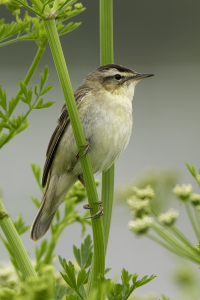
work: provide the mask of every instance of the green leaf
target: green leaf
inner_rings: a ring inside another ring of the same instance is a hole
[[[81,244],[81,249],[78,249],[74,244],[73,249],[74,255],[77,262],[81,269],[86,269],[91,265],[92,257],[92,247],[93,249],[92,243],[91,236],[89,235],[85,238],[84,243]]]
[[[75,23],[71,22],[64,27],[64,28],[59,31],[59,35],[62,35],[67,33],[79,27],[82,23],[83,22],[77,22]]]
[[[46,251],[47,249],[48,243],[46,239],[45,240],[44,239],[40,245],[40,249],[37,245],[36,248],[36,256],[37,262],[39,262]]]
[[[41,82],[40,83],[40,95],[43,89],[43,87],[47,80],[49,75],[48,68],[47,64],[44,69],[44,73],[40,73]]]
[[[79,288],[83,283],[84,285],[85,279],[86,281],[87,274],[85,270],[83,269],[80,271],[79,272],[77,278],[77,288]]]
[[[27,98],[26,100],[24,97],[20,96],[20,98],[22,101],[23,102],[26,104],[28,104]]]
[[[43,103],[43,99],[40,99],[40,100],[36,106],[35,105],[34,109],[39,109],[46,108],[51,106],[56,102],[48,102],[44,104]]]
[[[151,275],[148,279],[148,276],[145,276],[140,280],[136,282],[136,288],[140,287],[140,286],[144,285],[152,280],[158,276],[155,275]]]
[[[18,98],[12,98],[9,102],[8,112],[7,113],[8,117],[10,117],[14,110],[18,102]]]
[[[20,80],[20,87],[26,99],[27,100],[28,100],[28,96],[27,89],[26,85]]]
[[[61,287],[58,283],[55,288],[55,300],[61,300],[67,292],[67,287],[62,286]]]
[[[31,167],[36,180],[41,191],[43,192],[43,190],[41,182],[41,167],[39,165],[32,163],[31,162]],[[35,202],[36,201],[32,199],[32,200],[36,205],[37,207],[37,201]],[[32,197],[35,199],[38,199],[36,198]]]
[[[0,106],[2,106],[2,108],[6,111],[7,111],[7,107],[6,96],[6,92],[2,90],[2,88],[0,85]]]
[[[77,299],[76,295],[72,294],[68,294],[70,295],[66,295],[66,300],[77,300]]]
[[[25,222],[22,217],[21,214],[18,214],[16,221],[15,220],[14,225],[19,235],[20,235],[27,231],[30,227],[31,226],[25,226]]]
[[[162,296],[163,300],[170,300],[170,298],[165,296],[165,295],[162,294]]]
[[[53,85],[48,85],[42,92],[40,95],[42,95],[46,94],[49,90],[53,88]]]
[[[32,89],[29,89],[27,98],[28,100],[28,102],[29,106],[30,106],[32,98]]]
[[[0,135],[0,147],[1,149],[3,145],[8,142],[7,138],[9,137],[9,134],[4,133]]]
[[[196,171],[194,167],[194,166],[189,167],[191,166],[187,163],[186,164],[186,165],[188,169],[194,178],[195,176],[196,178]]]
[[[7,120],[7,118],[0,110],[0,118],[5,119],[3,120]]]
[[[76,280],[75,273],[75,269],[72,263],[71,264],[70,260],[68,264],[65,259],[61,260],[63,259],[59,256],[59,259],[62,266],[66,273],[67,274],[64,274],[61,272],[60,271],[61,275],[68,285],[75,291],[77,290]]]

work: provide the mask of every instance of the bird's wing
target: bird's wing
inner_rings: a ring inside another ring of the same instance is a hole
[[[66,104],[64,104],[61,110],[61,112],[57,122],[58,123],[53,133],[48,146],[46,154],[46,159],[43,172],[42,182],[42,186],[45,187],[47,181],[49,170],[50,170],[54,155],[55,155],[56,151],[58,145],[63,132],[70,121],[69,116],[67,109]],[[74,93],[75,100],[77,106],[89,92],[91,90],[84,84],[78,88]]]

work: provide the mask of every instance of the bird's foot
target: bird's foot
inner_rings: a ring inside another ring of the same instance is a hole
[[[95,219],[100,217],[103,216],[103,208],[102,203],[104,202],[100,201],[97,201],[99,202],[94,202],[94,204],[99,204],[100,206],[100,208],[97,213],[93,214],[93,215],[86,218],[87,219],[93,218]],[[89,204],[87,204],[82,207],[85,209],[93,209],[89,207]]]
[[[80,159],[87,154],[90,150],[90,143],[89,141],[85,141],[87,142],[83,145],[80,145],[80,147],[86,147],[84,151],[82,156],[80,157],[79,158],[80,149],[79,151],[76,155],[76,157],[75,161],[68,169],[69,173],[71,170],[72,172],[78,160],[79,159]]]

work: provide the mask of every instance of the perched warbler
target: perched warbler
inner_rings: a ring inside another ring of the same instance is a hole
[[[108,64],[98,68],[85,77],[83,84],[74,92],[77,107],[80,117],[86,141],[84,155],[89,152],[93,173],[101,172],[107,170],[113,163],[117,161],[126,148],[129,142],[132,130],[132,101],[136,84],[142,79],[155,75],[153,74],[142,74],[117,64]],[[61,113],[57,121],[57,125],[50,140],[47,150],[46,156],[46,160],[43,173],[42,184],[45,189],[40,208],[34,220],[31,230],[31,239],[35,241],[39,239],[46,233],[50,226],[56,212],[66,195],[78,179],[84,186],[84,180],[79,156],[75,139],[65,103],[62,108]],[[100,201],[99,217],[103,214],[103,208]]]

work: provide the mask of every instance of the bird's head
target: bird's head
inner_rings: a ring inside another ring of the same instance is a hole
[[[113,94],[124,96],[125,95],[132,99],[134,94],[134,90],[136,85],[140,80],[155,75],[150,73],[139,73],[120,65],[114,64],[108,64],[98,68],[91,73],[86,77],[84,82],[88,85],[91,89],[102,90],[109,92]]]

